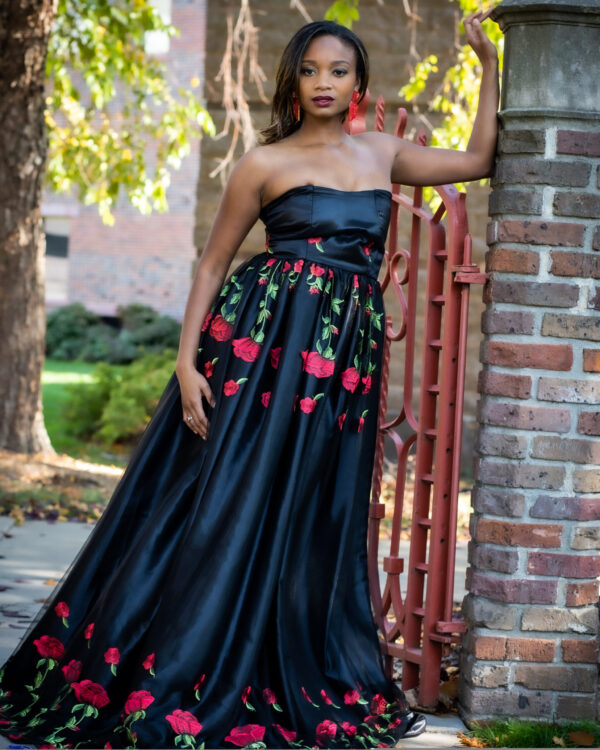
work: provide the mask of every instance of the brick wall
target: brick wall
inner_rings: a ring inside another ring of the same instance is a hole
[[[467,585],[470,592],[463,606],[470,628],[464,644],[460,707],[467,718],[501,715],[554,718],[595,718],[598,714],[598,579],[600,572],[600,322],[598,310],[600,267],[600,137],[594,119],[548,110],[526,118],[522,113],[510,116],[510,89],[504,100],[504,128],[499,141],[499,160],[490,203],[486,265],[491,277],[483,295],[487,306],[482,318],[483,338],[480,355],[478,433]]]

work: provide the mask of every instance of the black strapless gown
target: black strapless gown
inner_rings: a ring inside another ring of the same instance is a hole
[[[376,436],[385,318],[378,278],[390,216],[390,193],[385,190],[343,191],[316,186],[300,186],[287,191],[261,210],[267,233],[266,250],[239,264],[223,284],[203,325],[196,364],[211,385],[217,404],[206,409],[211,425],[206,443],[183,424],[178,380],[173,373],[103,515],[1,670],[0,730],[14,742],[45,747],[231,748],[235,747],[318,748],[391,746],[403,735],[421,733],[425,719],[409,710],[402,691],[385,677],[378,637],[371,611],[367,573],[367,523]]]

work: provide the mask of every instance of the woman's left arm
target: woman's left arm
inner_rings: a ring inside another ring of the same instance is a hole
[[[391,182],[407,185],[439,185],[479,179],[493,174],[497,135],[497,114],[499,98],[498,65],[497,50],[482,29],[481,21],[488,13],[477,12],[464,20],[467,40],[479,58],[483,70],[477,111],[470,139],[466,151],[425,147],[391,136],[387,137],[394,140]]]

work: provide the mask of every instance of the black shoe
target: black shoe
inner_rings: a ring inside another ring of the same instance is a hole
[[[410,712],[405,718],[407,722],[406,726],[406,730],[402,736],[408,738],[417,736],[421,734],[426,730],[427,722],[425,715],[418,713]]]

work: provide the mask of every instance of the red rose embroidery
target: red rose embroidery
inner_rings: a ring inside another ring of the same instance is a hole
[[[206,378],[211,377],[214,371],[214,365],[211,361],[207,361],[204,365],[204,371]]]
[[[155,660],[155,653],[153,652],[146,657],[142,664],[145,669],[150,669],[154,666]]]
[[[103,686],[88,679],[78,682],[73,682],[71,685],[78,701],[100,708],[106,705],[110,702],[109,698]]]
[[[333,373],[335,364],[334,360],[325,358],[317,352],[310,352],[308,350],[300,352],[303,359],[303,370],[318,377],[330,377]]]
[[[368,287],[367,292],[368,290],[368,295],[371,295],[372,293],[372,285],[369,283],[368,282]]]
[[[319,291],[317,287],[311,287],[309,291],[309,294],[319,294]]]
[[[33,641],[39,653],[42,657],[51,658],[58,660],[64,655],[64,646],[61,641],[54,637],[46,635],[42,635],[41,638]]]
[[[360,699],[360,693],[356,690],[352,690],[346,692],[344,696],[344,701],[346,704],[353,705]]]
[[[247,724],[242,726],[231,728],[229,735],[225,736],[225,740],[230,742],[237,746],[242,747],[262,740],[264,736],[265,727],[257,724]]]
[[[343,429],[343,425],[346,418],[346,412],[338,416],[338,421],[339,429],[341,430]],[[348,702],[347,699],[346,702]]]
[[[265,702],[270,705],[276,703],[277,701],[276,697],[273,691],[268,688],[262,690],[262,695]]]
[[[276,261],[275,257],[270,259],[266,261],[266,266],[270,266],[274,264]]]
[[[356,726],[353,725],[346,721],[345,721],[340,725],[342,729],[348,736],[353,737],[356,735],[357,730]]]
[[[233,332],[233,326],[224,319],[221,315],[217,315],[212,321],[210,325],[209,333],[215,340],[222,341],[228,340],[231,336]]]
[[[358,276],[355,274],[354,273],[353,280],[353,286],[354,288],[358,288],[359,287],[359,283]]]
[[[280,355],[282,348],[283,347],[276,347],[271,349],[270,356],[271,365],[276,369],[277,369],[279,362]]]
[[[322,241],[322,237],[316,237],[312,238],[308,238],[308,242],[311,244],[316,244],[321,242]]]
[[[203,725],[197,721],[196,717],[192,713],[177,708],[173,713],[166,716],[165,718],[177,735],[186,734],[196,736],[201,730]]]
[[[268,407],[270,399],[271,394],[270,390],[269,392],[263,392],[261,397],[261,401],[263,406]]]
[[[331,738],[335,737],[336,733],[337,727],[336,723],[328,719],[326,719],[317,725],[315,732],[316,736],[316,741],[320,744],[322,740],[323,742]]]
[[[304,687],[305,686],[301,686],[301,691],[303,695],[308,702],[313,703],[312,699],[310,697]]]
[[[82,662],[74,659],[70,659],[72,660],[66,665],[61,668],[64,674],[66,681],[70,683],[78,679],[81,673],[82,666]]]
[[[104,655],[105,661],[109,664],[118,664],[120,658],[120,654],[118,648],[109,648]]]
[[[300,406],[301,410],[305,413],[309,413],[313,411],[316,405],[316,401],[310,397],[306,397],[300,400]]]
[[[347,369],[343,372],[341,374],[342,383],[343,387],[352,392],[354,392],[360,380],[360,376],[356,368],[352,367]]]
[[[377,694],[372,698],[370,706],[370,710],[373,715],[378,715],[384,713],[386,708],[387,703],[382,694]]]
[[[59,617],[65,617],[65,618],[69,616],[69,608],[66,602],[62,601],[57,604],[54,609],[56,613]]]
[[[247,378],[242,378],[235,381],[231,379],[225,382],[223,390],[225,395],[229,396],[235,394],[239,389],[239,384],[247,380]]]
[[[365,420],[365,416],[368,412],[368,410],[365,410],[359,419],[359,423],[358,425],[357,432],[361,432],[364,426]]]
[[[299,272],[303,269],[304,260],[302,259],[298,260],[294,263],[294,270],[295,272]]]
[[[324,700],[326,704],[332,704],[332,700],[331,699],[328,695],[324,689],[321,689],[320,693]]]
[[[257,283],[260,285],[266,285],[268,282],[266,278],[264,277],[260,277],[262,278],[259,278]]]
[[[328,271],[328,279],[329,279],[333,278],[334,274],[332,269],[330,268]]]
[[[198,680],[194,686],[194,689],[195,691],[199,689],[203,683],[205,679],[206,674],[202,674],[202,675],[199,680]]]
[[[272,724],[281,733],[285,740],[289,742],[295,740],[296,736],[296,731],[288,730],[278,724]]]
[[[93,634],[94,627],[94,623],[90,623],[86,628],[85,630],[84,637],[87,639],[91,639],[91,638]]]
[[[372,379],[371,375],[367,375],[362,378],[363,386],[362,393],[365,394],[369,393],[372,383]]]
[[[284,273],[288,271],[291,267],[291,264],[287,261],[285,261],[282,269]]]
[[[130,714],[134,712],[143,710],[149,706],[155,699],[148,690],[137,690],[130,693],[126,701],[124,709],[126,714]]]
[[[255,361],[259,354],[262,347],[254,341],[251,337],[245,337],[243,338],[233,340],[233,350],[235,355],[247,362],[251,362]]]
[[[247,700],[249,695],[251,691],[251,686],[247,686],[242,692],[241,697],[241,699],[243,703],[247,703]]]
[[[310,268],[311,273],[316,276],[321,276],[325,272],[324,268],[314,263],[311,263]]]
[[[201,330],[201,331],[205,331],[209,324],[211,320],[212,316],[212,312],[210,310],[205,317]]]
[[[363,246],[363,251],[368,257],[370,254],[370,249],[374,243],[373,241],[372,241]]]

